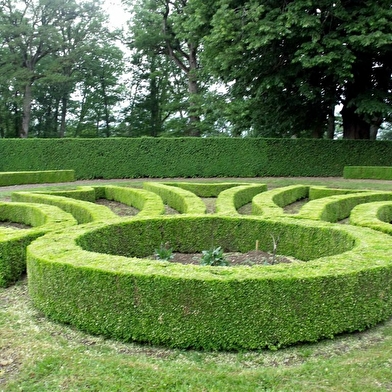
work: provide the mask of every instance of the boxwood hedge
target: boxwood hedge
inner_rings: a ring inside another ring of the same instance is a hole
[[[109,224],[95,223],[48,235],[33,242],[28,249],[29,291],[36,306],[51,318],[74,325],[89,332],[126,340],[133,340],[176,347],[221,350],[256,349],[264,347],[278,347],[304,341],[313,341],[343,332],[361,330],[389,317],[392,313],[392,238],[370,229],[288,218],[264,219],[252,217],[188,216],[130,219]],[[280,235],[281,252],[306,261],[272,266],[208,267],[172,263],[146,259],[160,242],[170,242],[175,251],[185,252],[198,251],[210,246],[211,237],[227,251],[246,251],[254,248],[255,241],[259,239],[260,249],[269,250],[271,233]]]
[[[0,287],[7,286],[17,281],[26,270],[26,262],[25,255],[27,245],[37,238],[51,231],[76,224],[75,219],[70,215],[57,208],[52,206],[23,203],[0,202],[0,221],[5,221],[25,224],[32,227],[24,230],[0,227]]]

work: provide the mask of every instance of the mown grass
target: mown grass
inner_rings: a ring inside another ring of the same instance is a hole
[[[392,319],[366,331],[344,335],[312,344],[303,344],[275,351],[262,350],[254,352],[224,353],[175,350],[139,344],[118,342],[86,334],[71,327],[51,322],[31,306],[27,290],[27,278],[13,286],[0,291],[0,391],[209,391],[359,391],[392,391]],[[323,185],[334,187],[390,190],[391,183],[359,180],[327,179],[278,179],[256,179],[273,187],[297,183]],[[4,196],[0,189],[0,199]]]

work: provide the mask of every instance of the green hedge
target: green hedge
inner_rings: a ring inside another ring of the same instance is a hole
[[[75,219],[70,215],[53,206],[42,205],[23,203],[0,202],[0,221],[6,221],[25,224],[33,227],[29,229],[16,229],[0,227],[0,287],[4,287],[12,284],[17,281],[26,270],[26,248],[32,241],[50,231],[54,231],[67,226],[76,225]]]
[[[392,221],[392,202],[383,201],[381,202],[375,202],[364,204],[359,205],[355,207],[352,211],[350,215],[350,224],[366,227],[368,227],[374,230],[380,231],[387,234],[392,235],[392,226],[390,222]]]
[[[176,216],[170,217],[137,219],[105,225],[95,223],[45,236],[32,243],[28,249],[29,292],[35,305],[52,319],[70,324],[89,332],[129,341],[137,341],[166,345],[171,347],[233,350],[283,346],[299,342],[314,341],[340,333],[365,329],[392,315],[392,238],[371,229],[278,217],[275,221],[248,217],[240,218],[209,216]],[[135,258],[150,255],[157,244],[167,241],[174,245],[174,251],[198,251],[210,246],[211,238],[228,250],[246,251],[252,248],[256,240],[260,240],[261,249],[269,249],[271,233],[280,235],[281,252],[312,261],[305,263],[280,264],[272,266],[206,267]]]
[[[143,185],[144,188],[159,195],[163,202],[171,207],[181,213],[188,214],[204,214],[206,211],[206,206],[202,200],[197,196],[193,193],[185,189],[180,188],[176,186],[172,186],[166,185],[162,183],[152,182],[145,182]]]
[[[252,213],[256,215],[260,215],[264,217],[275,217],[284,214],[283,206],[284,207],[298,200],[308,197],[309,191],[309,186],[299,185],[294,185],[275,189],[260,194],[254,197],[252,201]]]
[[[313,200],[304,205],[295,217],[308,219],[321,220],[329,222],[337,222],[340,220],[347,218],[354,207],[360,204],[378,201],[383,201],[392,200],[392,192],[387,192],[377,191],[372,192],[368,191],[369,192],[360,192],[356,194],[349,194],[337,195]]]
[[[108,139],[0,139],[0,171],[50,170],[63,169],[74,169],[78,179],[95,178],[127,178],[150,177],[158,178],[179,177],[245,177],[268,176],[342,176],[344,166],[366,165],[371,166],[392,166],[392,141],[336,140],[306,139],[214,138],[110,138]]]
[[[25,184],[50,183],[70,182],[75,181],[75,175],[74,170],[48,170],[46,171],[18,171],[0,172],[0,186],[7,186]],[[0,154],[2,160],[6,159],[5,155]],[[21,157],[22,161],[24,159]],[[1,162],[0,165],[1,168]]]
[[[388,180],[392,180],[392,166],[387,167],[379,166],[345,166],[343,174],[344,178],[351,179],[371,179]]]
[[[165,182],[162,184],[178,187],[189,191],[200,197],[207,198],[217,197],[222,192],[233,187],[244,185],[250,185],[249,183],[237,182],[223,182],[219,183],[213,182],[203,182],[199,183],[195,182],[187,182],[181,181],[179,182]],[[253,187],[256,184],[252,184]]]
[[[253,198],[260,193],[267,191],[267,186],[264,184],[248,184],[234,187],[224,190],[218,195],[216,202],[216,213],[230,215],[237,215],[239,214],[237,210],[241,207],[251,202]]]
[[[106,221],[119,218],[118,216],[112,212],[109,208],[86,201],[73,199],[69,197],[52,195],[36,192],[14,192],[12,195],[12,201],[23,202],[46,204],[56,206],[73,215],[79,224],[97,221]]]

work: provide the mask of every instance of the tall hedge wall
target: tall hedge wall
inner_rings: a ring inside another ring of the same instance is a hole
[[[349,165],[364,166],[392,166],[392,142],[384,141],[298,139],[180,138],[110,138],[108,139],[0,139],[0,171],[45,170],[74,169],[77,179],[92,178],[182,177],[230,177],[279,176],[342,176],[344,167]]]

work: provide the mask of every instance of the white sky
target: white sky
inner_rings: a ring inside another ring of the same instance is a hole
[[[129,13],[125,10],[125,7],[121,4],[121,0],[105,0],[104,3],[104,9],[108,12],[110,19],[110,25],[112,25],[115,27],[119,28],[126,24],[126,23],[130,17]]]

